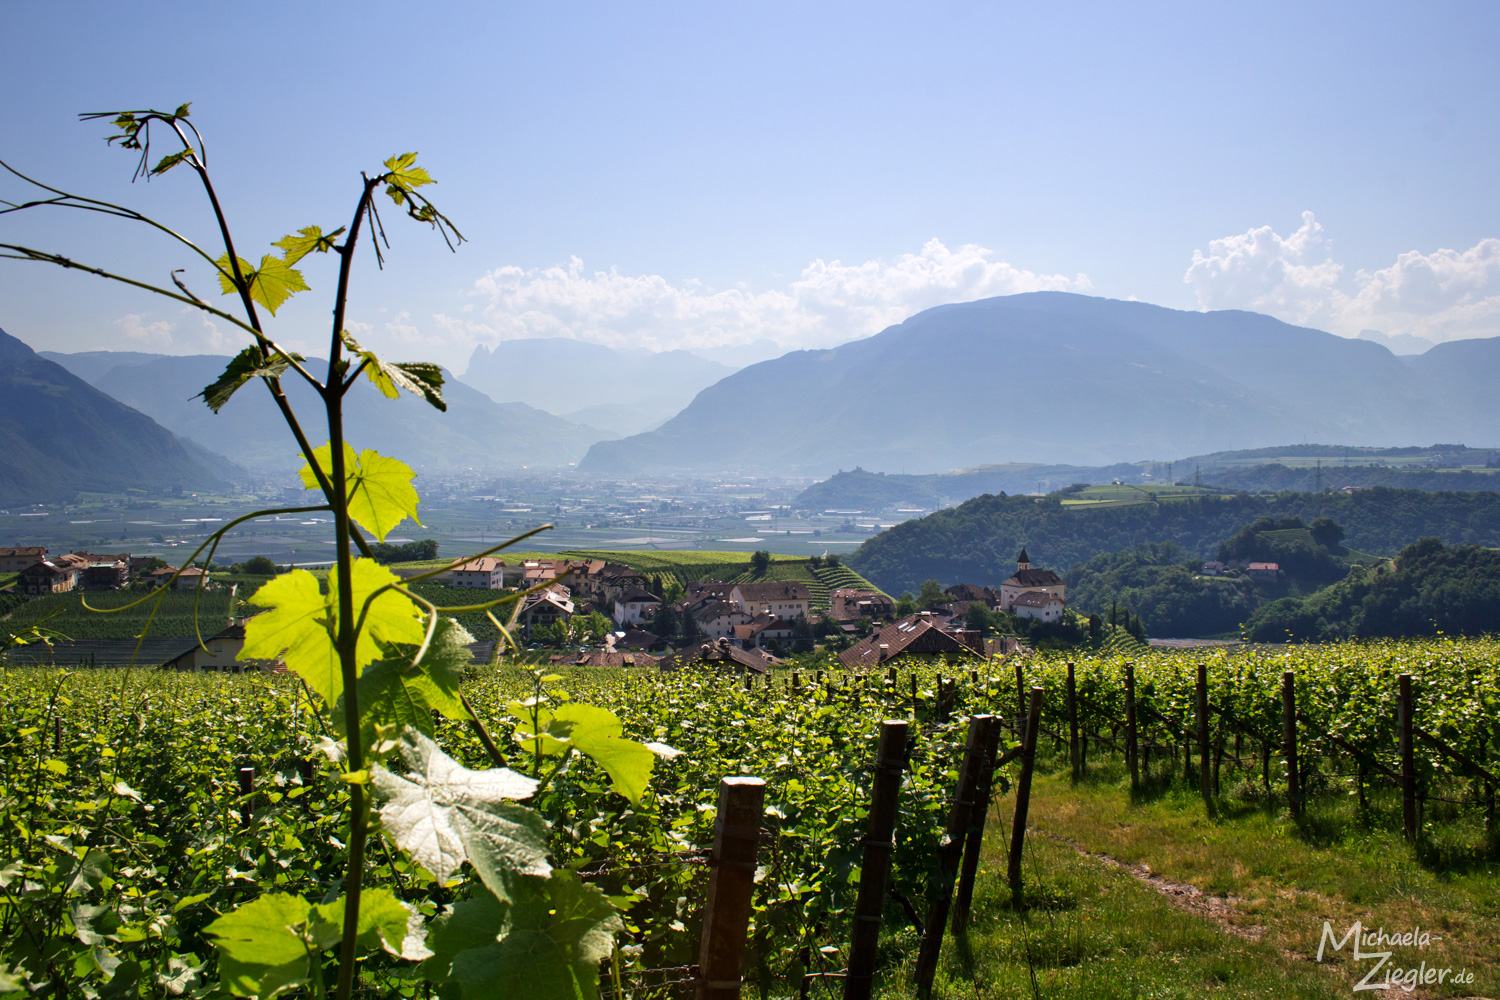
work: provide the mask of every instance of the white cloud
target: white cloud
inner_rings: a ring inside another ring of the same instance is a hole
[[[712,289],[693,279],[675,284],[659,275],[625,275],[616,270],[590,272],[576,256],[563,266],[528,270],[510,265],[490,271],[476,282],[474,291],[486,301],[478,318],[441,315],[434,318],[452,342],[487,343],[530,337],[569,337],[617,346],[690,349],[745,344],[767,337],[788,349],[829,346],[876,332],[930,306],[1033,290],[1086,290],[1091,287],[1088,277],[1040,274],[992,258],[992,251],[973,244],[952,250],[933,238],[916,254],[849,265],[837,261],[814,260],[786,288],[755,291],[743,288]]]
[[[1284,239],[1267,226],[1212,241],[1207,254],[1197,250],[1183,280],[1192,286],[1203,309],[1242,308],[1264,312],[1287,321],[1352,337],[1369,328],[1393,335],[1406,334],[1441,341],[1500,334],[1500,240],[1488,237],[1466,251],[1440,249],[1426,255],[1416,250],[1400,254],[1392,265],[1373,271],[1360,270],[1346,280],[1343,266],[1332,259],[1328,242],[1312,212],[1304,212],[1302,227]]]
[[[148,352],[179,355],[196,353],[225,354],[238,350],[241,338],[224,335],[210,317],[191,307],[184,307],[179,314],[182,320],[177,322],[161,319],[147,322],[140,314],[128,314],[113,321],[127,339]]]
[[[115,320],[115,325],[120,328],[127,338],[144,346],[161,349],[171,346],[173,324],[163,320],[144,322],[140,314],[128,314]]]

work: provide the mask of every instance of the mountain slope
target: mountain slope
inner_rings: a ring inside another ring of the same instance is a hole
[[[1500,373],[1500,354],[1478,340],[1456,350],[1400,359],[1378,344],[1342,338],[1246,312],[1185,312],[1141,304],[1048,291],[931,308],[870,338],[829,350],[798,352],[748,367],[702,391],[686,409],[656,431],[594,446],[580,468],[613,473],[679,468],[823,474],[855,464],[884,471],[931,472],[998,461],[1099,465],[1307,439],[1381,445],[1500,438],[1500,403],[1484,398],[1482,383]]]
[[[680,350],[652,352],[642,350],[620,351],[601,345],[565,338],[536,338],[500,342],[493,349],[478,345],[462,378],[494,399],[517,401],[556,415],[577,417],[621,434],[634,433],[655,426],[680,411],[700,391],[734,372],[736,368]],[[595,422],[600,416],[609,422]]]
[[[36,354],[29,346],[0,330],[0,458],[0,504],[13,505],[67,500],[78,492],[114,492],[130,489],[165,492],[175,487],[201,489],[223,486],[222,479],[169,432],[146,415],[111,398],[61,366]]]
[[[415,468],[432,470],[562,467],[579,460],[590,444],[608,435],[517,403],[498,404],[471,386],[450,378],[443,386],[449,410],[443,414],[409,394],[390,401],[362,383],[346,400],[346,425],[352,445],[401,458]],[[229,359],[217,355],[129,357],[111,368],[100,365],[94,352],[88,355],[53,355],[60,363],[93,372],[96,386],[208,449],[231,452],[245,466],[287,471],[301,465],[296,446],[269,394],[259,385],[246,386],[216,415],[194,395],[217,378]],[[321,406],[313,391],[294,373],[282,380],[288,396],[314,445],[327,440]],[[321,375],[327,363],[312,358],[308,370]]]

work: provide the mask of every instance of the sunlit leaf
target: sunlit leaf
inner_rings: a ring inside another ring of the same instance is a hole
[[[433,639],[419,662],[411,663],[418,646],[405,644],[386,647],[386,655],[363,671],[357,687],[363,746],[370,747],[375,741],[377,727],[393,727],[399,731],[409,726],[428,736],[435,735],[434,710],[449,718],[466,718],[467,714],[460,697],[459,687],[463,671],[471,658],[467,644],[474,639],[453,619],[439,619]],[[344,710],[340,704],[332,714],[337,730],[343,732]]]
[[[238,258],[241,275],[252,299],[262,305],[273,315],[290,295],[309,289],[300,272],[290,266],[287,261],[272,255],[264,255],[258,268],[254,267],[242,258]],[[238,294],[239,290],[234,280],[234,272],[229,257],[226,253],[216,261],[220,286],[225,295]]]
[[[387,192],[397,205],[405,204],[405,195],[416,188],[435,182],[424,168],[414,166],[418,155],[415,151],[395,156],[385,161]]]
[[[441,365],[420,362],[408,363],[391,363],[381,360],[374,352],[363,349],[351,335],[345,332],[342,337],[347,347],[365,362],[365,376],[388,398],[396,399],[401,389],[423,396],[426,401],[441,411],[447,411],[441,390],[444,380]]]
[[[266,893],[220,917],[205,928],[203,933],[212,940],[220,955],[220,974],[223,985],[235,995],[267,998],[306,982],[309,971],[309,946],[304,931],[311,914],[311,906],[302,898],[282,893]]]
[[[571,747],[595,760],[609,773],[613,787],[633,803],[638,803],[647,786],[657,755],[650,746],[622,737],[623,725],[614,713],[601,707],[570,702],[550,711],[538,709],[536,727],[533,733],[531,711],[513,703],[509,709],[523,721],[515,733],[516,742],[534,753],[539,746],[541,754],[554,755]]]
[[[288,235],[271,244],[284,250],[284,259],[287,265],[294,265],[305,256],[313,251],[325,253],[335,248],[334,239],[344,231],[344,226],[328,234],[323,234],[319,226],[310,226],[299,230],[297,234]]]
[[[287,359],[279,355],[269,356],[256,344],[241,351],[229,364],[217,380],[198,394],[213,411],[218,412],[241,386],[256,377],[279,378],[289,366]],[[303,360],[300,355],[291,354],[298,362]]]
[[[344,463],[349,517],[381,541],[408,516],[420,525],[417,509],[420,498],[411,482],[417,476],[410,466],[396,459],[386,457],[368,449],[357,455],[347,441],[344,446]],[[332,477],[331,444],[326,444],[315,449],[312,459],[331,481]],[[306,489],[320,488],[310,462],[299,472]]]
[[[552,870],[547,860],[547,824],[536,812],[513,801],[531,796],[538,783],[505,767],[474,772],[460,765],[420,733],[410,728],[403,733],[401,752],[409,771],[401,777],[377,765],[372,768],[374,785],[387,800],[379,812],[385,833],[443,883],[467,860],[485,883],[498,893],[504,893],[503,875],[508,871],[547,876]]]
[[[285,650],[285,663],[331,706],[337,703],[345,685],[336,645],[338,608],[337,574],[329,576],[329,593],[323,595],[317,579],[305,570],[294,570],[270,580],[251,598],[253,604],[271,609],[246,621],[246,640],[241,655],[252,658],[273,659]],[[379,643],[420,643],[426,633],[417,606],[400,593],[387,592],[374,599],[355,648],[356,671],[380,658]],[[351,568],[353,605],[356,616],[370,594],[386,584],[400,582],[395,574],[372,560],[357,559]]]

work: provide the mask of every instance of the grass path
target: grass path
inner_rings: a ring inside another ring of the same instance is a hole
[[[990,820],[972,930],[966,940],[946,943],[936,996],[950,998],[1062,998],[1351,997],[1365,995],[1420,998],[1500,997],[1500,864],[1431,853],[1419,858],[1389,834],[1344,823],[1335,807],[1332,818],[1298,828],[1274,808],[1223,800],[1219,819],[1209,821],[1197,796],[1169,786],[1133,805],[1120,774],[1105,772],[1075,787],[1063,775],[1039,773],[1033,787],[1024,870],[1031,912],[1023,916],[1012,911],[1004,874],[1013,796],[1002,796]],[[1377,962],[1350,960],[1352,944],[1315,962],[1325,919],[1341,937],[1353,921],[1394,934],[1418,928],[1432,934],[1428,948],[1396,947],[1389,966],[1468,969],[1475,981],[1358,993],[1352,989]],[[890,938],[892,973],[881,994],[908,997],[917,944],[914,931]]]

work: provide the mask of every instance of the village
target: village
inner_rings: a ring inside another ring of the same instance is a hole
[[[1065,583],[1056,572],[1034,566],[1023,548],[1013,573],[996,587],[956,584],[922,609],[872,588],[839,587],[819,593],[804,580],[690,580],[686,584],[603,558],[530,558],[511,562],[491,556],[454,563],[427,582],[445,587],[521,594],[508,624],[515,643],[556,664],[603,667],[642,666],[674,669],[697,663],[739,672],[765,673],[788,658],[826,647],[846,668],[872,669],[898,656],[962,658],[985,657],[1022,648],[1014,635],[990,635],[973,625],[974,608],[1042,623],[1061,622],[1067,605]],[[54,556],[43,546],[0,548],[0,573],[16,574],[11,590],[31,597],[123,589],[190,591],[216,588],[211,572],[196,566],[173,567],[156,558],[74,552]],[[167,666],[214,670],[277,668],[277,664],[243,660],[244,619],[233,612],[224,627],[162,660]],[[496,642],[473,642],[474,663],[490,662],[496,652]],[[837,557],[813,557],[809,562],[837,565]],[[428,571],[397,567],[408,578]]]

